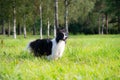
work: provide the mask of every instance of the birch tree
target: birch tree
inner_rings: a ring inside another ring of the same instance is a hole
[[[40,10],[40,38],[42,39],[43,38],[42,33],[42,8],[41,4],[39,8]]]
[[[23,19],[24,23],[24,28],[23,26],[24,34],[24,38],[26,38],[26,15],[24,15],[24,21]]]
[[[13,36],[15,40],[16,38],[16,0],[14,0],[13,9],[13,23],[14,21],[13,26]]]
[[[102,29],[101,33],[104,34],[104,30],[105,20],[105,15],[103,13],[102,18],[102,27],[101,31]]]
[[[4,23],[5,25],[5,20],[3,18],[2,23],[2,34],[5,35],[5,26]]]
[[[11,33],[10,29],[11,31],[10,20],[9,18],[8,25],[8,36],[10,36],[10,31]]]
[[[101,34],[100,22],[100,16],[99,14],[98,21],[98,34]]]
[[[2,29],[2,34],[5,35],[5,24],[4,26],[5,23],[6,14],[5,16],[6,11],[6,8],[5,3],[6,5],[6,1],[2,0],[0,2],[0,19],[2,27],[1,31]]]
[[[54,0],[54,7],[55,13],[54,14],[55,18],[54,16],[55,20],[55,22],[56,32],[57,34],[57,29],[59,28],[58,15],[58,0]]]
[[[69,32],[68,27],[68,12],[69,14],[68,9],[69,5],[72,4],[72,0],[64,0],[65,11],[64,12],[64,23],[67,33]]]
[[[50,26],[49,19],[48,17],[48,21],[47,25],[48,23],[47,30],[47,36],[49,39],[50,33]]]

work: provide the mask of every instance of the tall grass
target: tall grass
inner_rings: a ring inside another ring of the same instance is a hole
[[[18,36],[18,38],[16,39],[12,39],[12,37],[8,38],[6,35],[6,37],[0,36],[0,41],[4,40],[2,41],[4,42],[0,42],[0,80],[120,80],[120,35],[87,35],[89,36],[82,35],[79,35],[75,36],[70,36],[68,39],[64,53],[62,58],[56,61],[49,61],[43,58],[37,58],[33,56],[34,55],[28,53],[25,49],[26,46],[29,41],[40,37],[38,36],[28,36],[28,38],[27,39],[21,38],[24,36]]]

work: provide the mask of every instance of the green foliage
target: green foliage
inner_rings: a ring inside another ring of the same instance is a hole
[[[73,26],[69,26],[69,29],[74,31],[71,31],[71,33],[84,33],[91,34],[98,33],[98,20],[99,16],[101,18],[100,20],[102,23],[102,16],[100,15],[107,14],[108,14],[108,22],[110,22],[109,26],[108,24],[109,33],[115,32],[119,33],[120,29],[120,9],[120,1],[118,0],[67,0],[68,2],[68,23],[69,25],[73,24],[73,25]],[[23,26],[26,21],[26,26],[28,31],[30,32],[32,31],[29,31],[33,26],[35,24],[37,29],[39,29],[40,25],[40,22],[38,25],[38,23],[40,20],[40,15],[39,6],[42,5],[42,14],[43,24],[46,31],[47,29],[47,22],[49,19],[51,27],[53,28],[54,24],[54,2],[53,0],[0,0],[0,28],[1,26],[3,21],[5,21],[5,24],[8,24],[9,19],[13,24],[13,11],[14,1],[15,1],[16,13],[17,24],[20,24],[22,28]],[[64,1],[66,0],[59,0],[58,3],[58,11],[59,21],[59,25],[62,26],[64,25],[64,19],[65,13],[64,15],[65,10],[65,6]],[[24,21],[24,14],[26,17],[25,22]],[[115,26],[117,26],[118,29],[117,30]],[[80,30],[84,28],[86,30]],[[102,25],[103,24],[100,24],[100,28]],[[6,29],[8,28],[6,25]],[[72,23],[76,23],[74,24]],[[75,27],[73,27],[74,25]],[[11,25],[12,27],[12,24]]]
[[[13,37],[0,36],[0,41],[3,40],[3,43],[0,43],[0,79],[3,80],[57,80],[55,79],[62,80],[119,80],[120,78],[119,73],[120,75],[120,44],[120,35],[90,35],[86,36],[84,35],[72,36],[70,35],[66,45],[65,51],[62,58],[56,61],[49,61],[44,58],[37,58],[33,56],[34,55],[28,53],[25,49],[26,46],[29,41],[34,39],[35,38],[39,38],[39,36],[28,36],[27,39],[23,39],[22,36],[18,36],[18,39],[15,40],[11,38]]]
[[[120,1],[118,0],[106,0],[106,4],[108,7],[107,6],[107,11],[110,13],[114,13],[115,15],[119,15],[120,17],[120,9],[119,11],[120,5]]]

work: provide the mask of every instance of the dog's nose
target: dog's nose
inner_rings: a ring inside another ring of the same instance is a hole
[[[65,37],[65,41],[67,38],[69,37]]]
[[[66,40],[68,37],[66,34],[64,39]]]

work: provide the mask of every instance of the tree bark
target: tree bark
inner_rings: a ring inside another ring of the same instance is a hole
[[[55,16],[55,22],[56,32],[57,34],[57,29],[59,28],[58,17],[58,0],[54,0],[55,2],[55,8],[54,6],[55,10],[55,14],[54,12]]]
[[[50,32],[50,25],[49,20],[48,18],[48,22],[47,25],[48,23],[47,30],[47,36],[49,39],[50,34],[49,30]]]
[[[41,4],[39,8],[40,10],[40,38],[42,39],[43,38],[42,33],[42,9]]]
[[[103,13],[102,18],[102,29],[101,33],[104,34],[104,29],[105,17]]]
[[[65,0],[65,4],[64,2],[65,6],[65,10],[64,21],[65,26],[67,33],[69,32],[68,29],[68,0]]]
[[[5,35],[5,26],[4,25],[5,21],[3,19],[2,22],[2,34]]]
[[[11,33],[10,28],[10,20],[9,18],[8,25],[8,36],[10,36],[10,31]]]
[[[56,37],[56,31],[55,20],[54,21],[54,37]]]
[[[24,29],[23,27],[24,31],[24,38],[26,38],[26,16],[24,14]]]
[[[106,34],[108,34],[108,14],[107,13],[105,14],[106,18]]]
[[[15,40],[16,38],[16,8],[15,4],[16,4],[14,0],[14,9],[13,13],[14,21],[13,19],[14,24],[12,25],[14,25],[13,30],[13,35]]]
[[[98,33],[101,34],[101,33],[100,30],[101,32],[100,25],[100,17],[99,15],[98,24]]]

